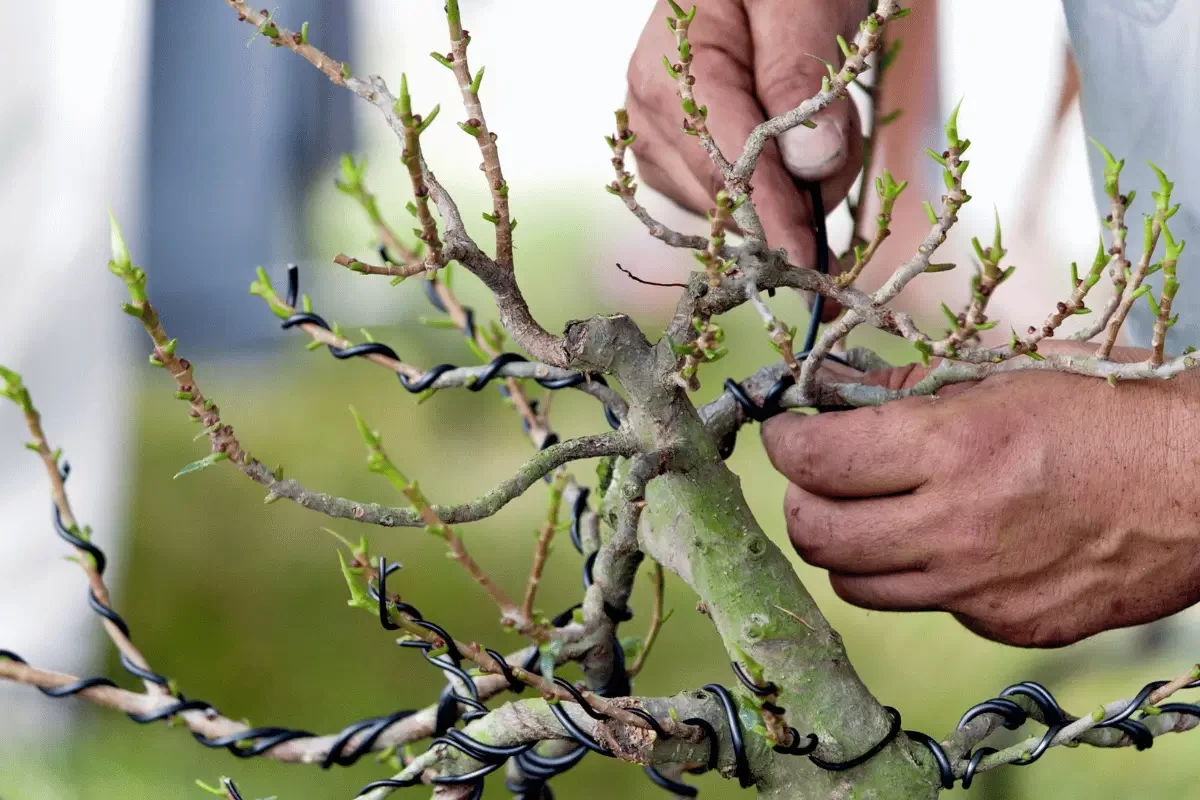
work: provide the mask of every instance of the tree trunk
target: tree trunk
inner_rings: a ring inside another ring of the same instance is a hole
[[[861,681],[847,657],[839,635],[828,624],[781,550],[767,538],[748,507],[736,475],[727,469],[690,403],[676,405],[669,438],[684,444],[683,470],[670,472],[649,483],[639,536],[645,553],[681,577],[696,591],[722,638],[730,659],[761,668],[763,681],[773,682],[781,689],[776,702],[786,710],[787,722],[802,734],[815,733],[821,742],[816,755],[828,762],[846,761],[862,754],[888,734],[892,719]],[[902,735],[862,766],[844,771],[830,771],[816,767],[807,757],[775,754],[765,738],[751,729],[761,722],[756,711],[739,695],[751,769],[761,796],[771,798],[929,798],[938,795],[937,775],[931,763],[920,764],[913,756],[924,753]]]

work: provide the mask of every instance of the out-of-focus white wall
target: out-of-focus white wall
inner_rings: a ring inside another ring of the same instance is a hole
[[[117,310],[121,288],[104,267],[109,257],[108,208],[129,221],[135,217],[145,77],[147,2],[136,0],[95,4],[48,0],[37,4],[6,2],[0,12],[9,35],[0,56],[0,195],[0,363],[22,373],[41,412],[52,446],[62,447],[76,472],[87,476],[70,482],[71,502],[79,519],[94,526],[99,545],[119,556],[132,394],[129,327]],[[69,551],[55,536],[50,522],[51,499],[46,476],[36,456],[19,448],[29,437],[19,412],[4,400],[0,420],[0,645],[45,668],[85,673],[95,667],[100,628],[86,608],[86,582],[77,566],[64,560]],[[72,704],[51,702],[27,688],[0,683],[0,753],[37,734],[66,731],[62,717],[74,711]],[[118,583],[122,560],[116,556],[110,578]],[[132,248],[137,244],[135,224],[125,228]]]
[[[462,0],[464,23],[473,36],[469,55],[472,68],[487,66],[482,93],[489,125],[497,132],[506,170],[527,192],[543,185],[602,188],[612,172],[602,135],[611,133],[613,110],[624,104],[624,69],[652,5],[644,0],[611,0],[601,5],[528,0],[518,2]],[[469,139],[452,125],[465,118],[452,74],[429,56],[430,50],[449,51],[449,41],[442,3],[432,0],[357,0],[355,36],[362,46],[360,70],[378,72],[394,85],[405,71],[419,109],[441,103],[446,118],[441,134],[423,139],[423,145],[440,178],[476,177],[478,159]],[[370,144],[395,142],[369,108],[360,109]]]

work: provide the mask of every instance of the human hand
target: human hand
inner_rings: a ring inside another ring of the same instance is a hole
[[[826,67],[809,53],[839,64],[838,34],[852,40],[868,8],[861,0],[706,0],[690,33],[697,98],[711,109],[706,122],[718,145],[730,160],[736,160],[750,131],[768,117],[787,112],[819,91]],[[771,246],[786,248],[794,264],[816,264],[811,204],[795,181],[820,181],[825,207],[831,209],[843,200],[863,165],[861,124],[854,102],[835,102],[815,117],[816,129],[797,127],[767,146],[758,161],[754,179],[754,201]],[[671,12],[665,0],[657,2],[629,65],[627,106],[637,138],[633,146],[641,180],[692,211],[709,210],[723,182],[705,151],[681,130],[682,112],[674,83],[663,70],[663,55],[676,59],[676,41],[664,21]]]
[[[1170,615],[1200,601],[1200,496],[1197,492],[1200,457],[1188,443],[1200,416],[1200,379],[1186,374],[1170,381],[1125,382],[1113,387],[1101,380],[1048,372],[1017,372],[946,388],[939,396],[906,399],[885,406],[816,416],[781,415],[763,425],[763,439],[772,464],[791,481],[785,500],[786,525],[792,543],[805,561],[828,570],[833,588],[846,601],[871,610],[947,610],[977,634],[1013,645],[1041,648],[1064,645],[1108,629],[1144,623]],[[872,382],[898,389],[913,385],[927,370],[909,367],[876,374]],[[1113,353],[1117,360],[1141,360],[1146,351]]]

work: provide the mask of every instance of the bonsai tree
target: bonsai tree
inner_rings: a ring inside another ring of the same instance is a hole
[[[928,797],[1003,764],[1030,764],[1056,744],[1148,747],[1156,736],[1197,726],[1200,707],[1163,701],[1199,677],[1191,670],[1078,718],[1068,714],[1036,683],[1019,684],[969,711],[952,732],[938,739],[902,728],[900,712],[877,702],[783,553],[763,533],[726,462],[740,427],[792,409],[828,410],[877,405],[1014,370],[1052,370],[1107,380],[1119,392],[1123,381],[1169,379],[1198,366],[1195,357],[1165,352],[1182,243],[1170,233],[1172,183],[1160,172],[1138,264],[1126,258],[1126,214],[1135,197],[1119,185],[1122,162],[1105,151],[1109,238],[1084,272],[1072,265],[1069,291],[1038,326],[996,348],[980,345],[979,334],[999,324],[988,316],[988,301],[1011,274],[998,221],[989,246],[976,239],[969,303],[958,311],[943,304],[948,330],[933,336],[890,305],[912,280],[955,266],[934,259],[970,196],[964,183],[969,145],[951,114],[944,144],[929,154],[942,168],[946,192],[924,203],[931,229],[916,252],[871,293],[855,284],[889,233],[890,214],[908,186],[884,170],[874,183],[879,209],[869,236],[856,237],[834,276],[826,263],[799,265],[765,239],[752,194],[756,162],[771,140],[847,97],[865,73],[886,69],[893,26],[908,13],[897,0],[877,1],[813,97],[754,128],[738,153],[721,148],[707,129],[703,87],[693,77],[689,31],[704,18],[671,2],[676,52],[664,54],[664,80],[675,82],[683,128],[710,157],[721,179],[703,236],[668,230],[641,204],[626,159],[637,123],[619,109],[609,138],[615,178],[607,187],[664,245],[693,251],[699,266],[681,287],[667,330],[649,335],[624,314],[593,316],[554,334],[537,321],[521,292],[508,184],[482,104],[483,67],[473,71],[458,1],[445,5],[450,50],[431,54],[450,72],[463,94],[461,131],[478,146],[492,205],[482,216],[495,227],[494,243],[486,248],[467,234],[462,212],[421,155],[423,137],[440,134],[438,107],[419,115],[404,76],[395,91],[378,76],[362,77],[309,42],[307,23],[297,31],[239,0],[226,0],[234,14],[274,46],[291,51],[378,109],[397,137],[412,189],[413,240],[388,226],[365,180],[364,163],[345,157],[338,187],[362,206],[383,244],[377,264],[339,254],[335,262],[364,276],[418,281],[447,326],[462,332],[479,365],[418,367],[369,337],[357,343],[316,313],[293,266],[282,291],[261,268],[250,290],[289,328],[341,359],[361,357],[397,375],[404,390],[419,395],[498,384],[528,432],[537,454],[484,496],[456,505],[434,505],[363,417],[353,414],[371,470],[406,500],[399,508],[308,489],[254,457],[204,390],[151,303],[146,272],[135,265],[114,220],[110,269],[129,289],[124,311],[141,323],[153,346],[149,361],[168,375],[210,450],[180,474],[226,464],[266,489],[266,502],[286,501],[336,519],[385,528],[416,526],[443,540],[449,554],[493,600],[498,624],[526,638],[527,646],[508,655],[456,636],[388,581],[399,565],[372,553],[365,537],[339,553],[352,607],[369,613],[445,675],[448,685],[434,704],[354,723],[336,733],[249,726],[186,694],[136,647],[103,582],[107,559],[72,511],[65,484],[69,468],[46,437],[30,393],[16,373],[2,369],[4,395],[21,407],[49,479],[57,534],[72,547],[89,584],[89,601],[141,691],[123,689],[106,677],[79,678],[25,663],[16,652],[0,652],[0,676],[57,697],[78,696],[147,724],[167,720],[186,727],[201,745],[290,763],[346,767],[368,754],[381,754],[393,773],[363,788],[362,797],[379,798],[400,788],[428,783],[441,798],[479,797],[486,774],[504,767],[509,789],[522,798],[552,797],[548,782],[590,753],[643,765],[652,780],[677,797],[694,796],[685,774],[713,769],[766,797]],[[679,688],[672,697],[638,697],[631,683],[649,657],[661,623],[663,570],[687,582],[722,641],[736,682]],[[547,493],[549,509],[523,590],[497,582],[470,554],[459,531],[531,491]],[[726,354],[718,317],[749,302],[781,357],[701,406],[691,400],[709,364]],[[911,389],[864,385],[857,377],[881,363],[872,353],[841,347],[848,334],[864,324],[909,342],[933,369]],[[535,609],[550,542],[566,529],[585,566],[580,602],[551,619]],[[583,391],[599,402],[611,429],[562,442],[532,387]],[[1127,314],[1136,301],[1148,302],[1157,316],[1151,357],[1135,364],[1109,359]],[[620,636],[635,578],[649,561],[657,600],[646,637],[636,643]],[[500,322],[484,324],[458,300],[447,277],[454,263],[491,290]],[[780,288],[814,293],[817,306],[805,337],[773,312],[768,299]],[[1039,349],[1070,316],[1093,315],[1076,340],[1103,339],[1089,356]],[[1000,727],[1016,728],[1031,718],[1045,731],[1003,750],[981,746]],[[1088,309],[1086,298],[1108,270],[1116,292],[1103,309]],[[602,459],[597,482],[590,486],[570,469],[583,459]],[[567,663],[578,663],[585,678],[578,686],[555,674]],[[837,321],[819,328],[824,301],[840,305]],[[1143,280],[1160,269],[1167,279],[1157,298]],[[237,799],[235,783],[224,778],[211,792]],[[827,253],[822,210],[817,211],[818,254]]]

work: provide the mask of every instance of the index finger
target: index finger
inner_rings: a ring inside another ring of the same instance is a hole
[[[767,118],[756,95],[751,28],[743,3],[713,3],[706,6],[689,32],[696,101],[708,107],[706,125],[726,159],[737,160],[751,131]],[[693,210],[702,211],[710,207],[724,181],[706,151],[680,128],[683,115],[674,82],[661,69],[647,70],[648,51],[637,55],[637,70],[631,68],[628,101],[634,126],[653,127],[649,137],[634,142],[634,154],[651,168],[642,178]],[[770,244],[785,247],[795,263],[812,262],[816,241],[811,228],[811,205],[785,168],[776,143],[771,140],[760,155],[753,178],[755,204]],[[677,58],[676,42],[657,16],[639,44],[640,52],[656,47],[673,62]],[[689,178],[672,174],[682,165]]]

